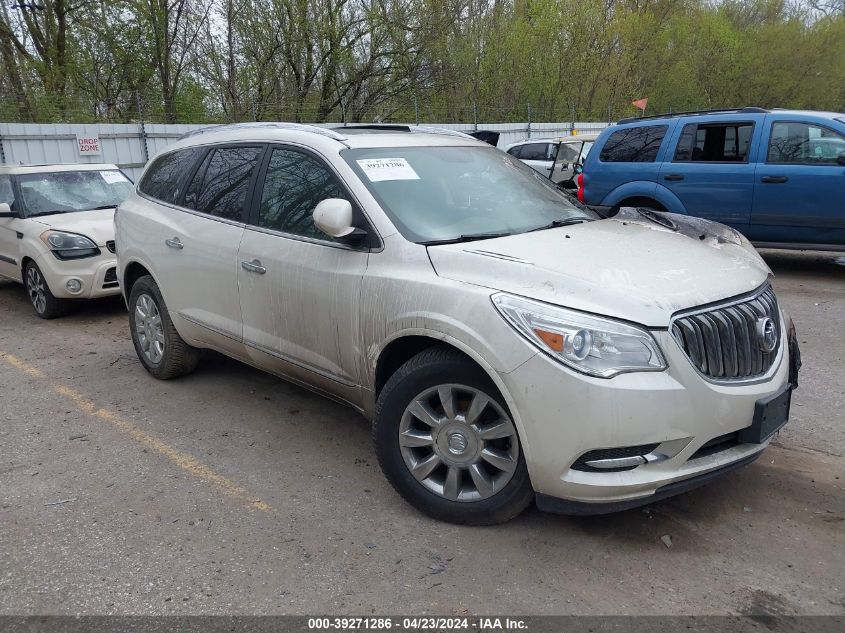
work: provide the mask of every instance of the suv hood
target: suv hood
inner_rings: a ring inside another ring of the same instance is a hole
[[[99,209],[97,210],[72,212],[41,216],[29,219],[31,221],[43,225],[47,228],[79,234],[83,235],[93,240],[98,246],[103,247],[107,241],[114,240],[114,209]]]
[[[747,240],[734,230],[709,221],[671,214],[661,214],[653,220],[633,209],[624,209],[612,219],[599,220],[576,225],[468,243],[428,247],[431,261],[437,274],[441,277],[491,288],[579,310],[626,320],[652,327],[666,327],[675,312],[753,291],[767,281],[771,271]]]

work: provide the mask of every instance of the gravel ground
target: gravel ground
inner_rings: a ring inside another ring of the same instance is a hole
[[[48,323],[35,318],[19,286],[0,281],[0,603],[2,614],[223,614],[384,613],[637,614],[845,614],[845,341],[845,257],[839,255],[766,252],[781,304],[796,320],[804,358],[801,389],[795,393],[791,422],[759,461],[706,487],[650,507],[602,517],[570,518],[543,514],[533,509],[505,526],[466,529],[429,520],[402,502],[382,477],[371,449],[368,424],[354,412],[228,359],[210,353],[195,374],[177,381],[159,382],[148,376],[136,359],[121,302],[104,301],[77,306],[69,317]]]

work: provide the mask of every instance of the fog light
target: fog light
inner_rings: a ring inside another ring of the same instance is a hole
[[[75,294],[79,293],[82,289],[82,282],[77,279],[71,279],[66,282],[66,287],[69,292]]]

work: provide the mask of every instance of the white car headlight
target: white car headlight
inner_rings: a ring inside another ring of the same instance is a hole
[[[96,244],[89,238],[78,234],[61,231],[51,230],[47,230],[40,235],[41,240],[50,248],[59,259],[75,259],[94,256],[100,252]]]
[[[603,378],[610,378],[621,373],[637,371],[663,371],[667,366],[656,342],[649,332],[644,329],[621,322],[510,295],[501,293],[492,296],[493,304],[506,320],[521,334],[543,351],[564,364],[580,372]]]

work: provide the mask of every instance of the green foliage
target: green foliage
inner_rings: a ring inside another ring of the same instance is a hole
[[[78,3],[56,0],[25,11],[20,3],[0,0],[0,117],[4,120],[73,121],[132,121],[141,116],[150,121],[213,122],[249,120],[354,121],[397,120],[443,121],[608,120],[636,113],[630,101],[648,96],[650,112],[749,105],[845,111],[845,14],[835,10],[810,12],[784,0],[393,0],[94,0]]]

